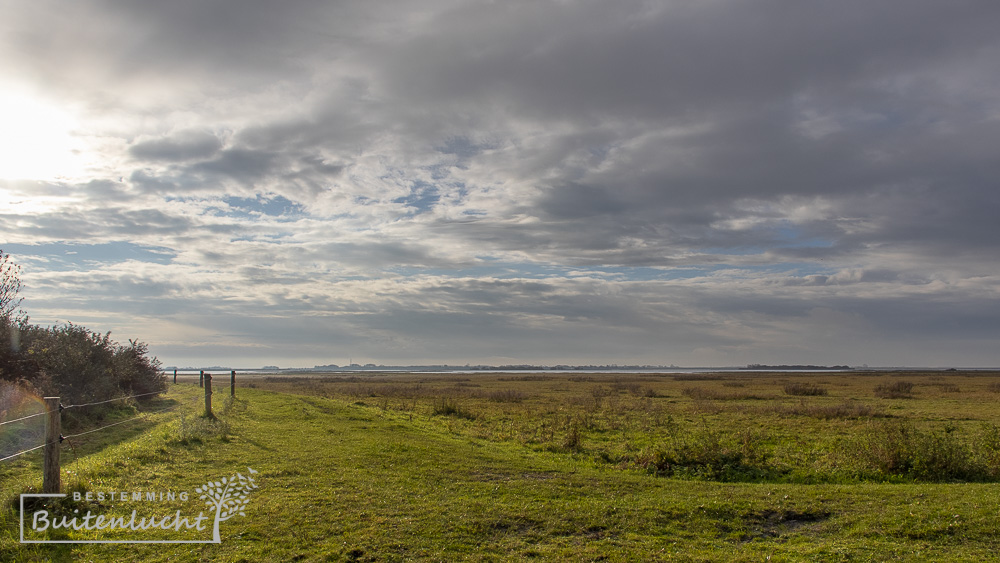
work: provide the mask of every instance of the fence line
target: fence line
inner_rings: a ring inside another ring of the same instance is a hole
[[[46,422],[46,441],[42,445],[1,458],[0,462],[8,460],[45,447],[45,455],[43,463],[43,491],[47,493],[57,493],[61,490],[60,479],[60,463],[59,446],[65,440],[96,432],[152,415],[158,414],[176,409],[187,404],[183,402],[161,410],[141,413],[137,416],[76,434],[61,435],[62,411],[162,393],[163,391],[153,392],[133,395],[106,400],[67,406],[61,404],[58,397],[45,397],[46,411],[7,421],[3,421],[0,425],[23,421],[37,416],[48,415]],[[212,376],[202,371],[199,384],[204,387],[205,417],[214,418],[211,405],[212,385]],[[232,370],[230,384],[231,397],[235,397],[236,371]],[[76,453],[71,441],[70,445]]]
[[[67,406],[60,405],[60,409],[64,410],[108,403],[121,400],[163,393],[162,391],[153,392],[133,395],[95,402],[71,405]],[[47,412],[42,412],[7,421],[0,422],[0,426],[25,420],[35,417],[47,414]]]
[[[176,405],[156,411],[144,412],[135,417],[76,434],[66,435],[59,435],[57,440],[61,443],[64,440],[77,437],[136,420],[151,415],[159,414],[185,406],[185,403],[180,403]],[[0,463],[42,448],[48,444],[44,443],[35,447],[15,453],[0,459]],[[43,415],[50,414],[47,412],[42,412],[17,419],[3,422],[3,424],[11,423]],[[87,404],[75,405],[71,407],[60,407],[63,410],[74,407],[88,406],[101,403],[91,403]],[[124,397],[112,400],[119,400],[143,395],[135,395],[128,397]],[[200,399],[196,397],[192,402],[196,402]],[[102,403],[111,401],[103,401]]]
[[[66,409],[77,408],[96,405],[108,403],[116,401],[162,393],[165,391],[156,391],[154,392],[133,395],[122,397],[115,398],[103,401],[94,402],[67,406],[61,406],[61,409],[66,410]]]
[[[125,420],[117,422],[97,428],[75,434],[67,435],[60,435],[60,442],[66,439],[73,438],[99,431],[108,428],[136,420],[151,415],[157,414],[178,408],[178,407],[183,406],[183,403],[157,411],[145,412],[135,417]]]

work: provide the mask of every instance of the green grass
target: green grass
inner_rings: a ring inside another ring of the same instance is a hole
[[[895,434],[900,450],[934,448],[939,436],[952,436],[962,444],[981,436],[981,425],[997,424],[997,395],[985,392],[997,376],[906,375],[914,385],[910,399],[878,399],[873,389],[894,376],[822,374],[803,381],[828,389],[826,396],[787,397],[782,388],[802,376],[732,374],[714,380],[686,381],[666,377],[553,376],[393,376],[257,381],[228,407],[216,394],[216,421],[200,418],[197,386],[173,385],[163,406],[179,400],[185,407],[98,433],[76,444],[78,460],[64,447],[64,487],[73,490],[191,490],[208,479],[253,467],[261,473],[245,514],[222,524],[221,545],[24,545],[17,542],[16,495],[41,487],[38,456],[1,465],[0,560],[233,561],[546,561],[550,560],[655,561],[972,561],[997,560],[1000,547],[1000,488],[994,483],[935,482],[907,474],[865,472],[862,461],[843,471],[836,446],[872,440],[881,424],[909,425],[912,444]],[[742,460],[716,472],[685,470],[659,476],[642,460],[657,453],[703,460],[727,450]],[[872,411],[844,408],[841,415],[816,416],[845,404],[864,405]],[[707,394],[682,392],[692,387],[705,387]]]

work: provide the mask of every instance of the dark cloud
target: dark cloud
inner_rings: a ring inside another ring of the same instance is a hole
[[[234,179],[251,185],[273,173],[276,162],[276,156],[269,152],[238,148],[230,148],[219,152],[216,158],[198,163],[187,169],[191,172]]]
[[[203,160],[211,157],[223,147],[220,139],[212,133],[204,131],[184,131],[168,137],[147,140],[136,143],[129,147],[129,153],[134,157],[141,160],[162,161],[173,162],[191,160]]]

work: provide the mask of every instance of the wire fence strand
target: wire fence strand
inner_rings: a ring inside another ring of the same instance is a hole
[[[182,403],[168,408],[156,411],[152,411],[143,413],[138,416],[90,430],[70,435],[62,436],[63,439],[73,438],[99,431],[104,429],[123,424],[151,415],[162,413],[175,409],[183,405]]]
[[[42,413],[37,413],[16,419],[0,422],[0,426],[21,421],[32,418],[37,416],[41,416],[47,414],[47,412],[40,412]]]
[[[8,460],[41,448],[47,444],[42,444],[30,449],[19,452],[3,458],[0,458],[0,462]]]
[[[163,391],[157,391],[153,392],[133,395],[122,397],[101,401],[65,406],[62,407],[63,410],[74,408],[78,408],[102,404],[139,397],[163,393]]]

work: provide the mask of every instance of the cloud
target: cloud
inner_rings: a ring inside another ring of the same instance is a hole
[[[74,112],[90,166],[86,177],[44,182],[4,181],[0,186],[0,231],[37,270],[29,274],[36,319],[78,315],[118,327],[129,314],[149,322],[128,325],[173,354],[210,354],[209,341],[241,359],[246,351],[268,359],[284,348],[322,364],[328,350],[437,361],[501,357],[576,363],[616,356],[675,363],[892,363],[945,361],[996,364],[995,352],[968,344],[997,333],[989,300],[995,294],[997,145],[1000,140],[1000,74],[996,69],[1000,7],[981,1],[779,2],[465,2],[438,0],[424,3],[296,0],[276,5],[228,1],[153,3],[90,0],[59,8],[44,1],[11,5],[0,38],[3,81],[29,84]],[[202,328],[189,343],[182,336],[186,321]],[[937,342],[971,356],[933,354]],[[64,249],[75,245],[89,260],[67,260]]]
[[[171,136],[145,140],[136,143],[129,147],[129,154],[138,160],[163,161],[173,162],[198,159],[203,160],[213,156],[222,148],[222,141],[215,135],[206,131],[183,131]]]

